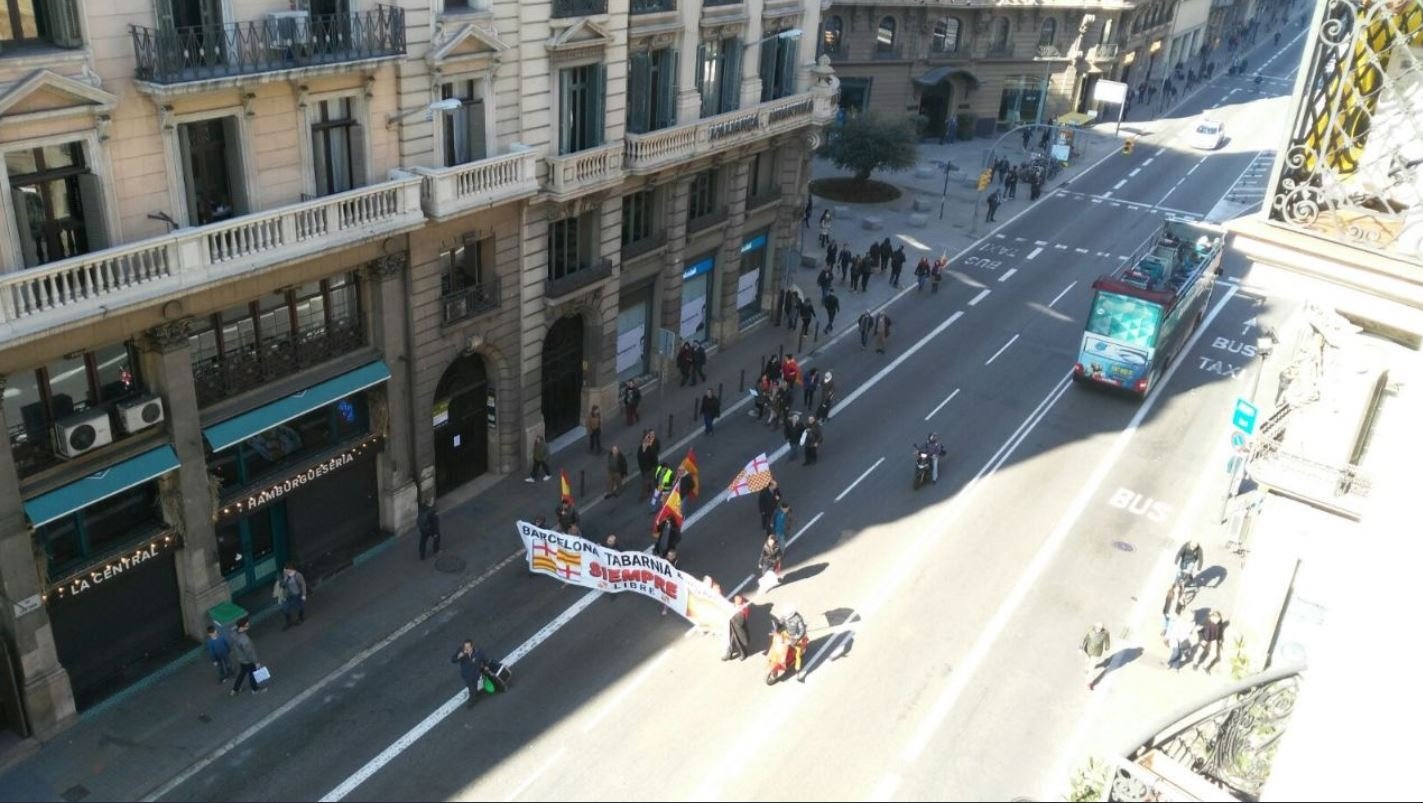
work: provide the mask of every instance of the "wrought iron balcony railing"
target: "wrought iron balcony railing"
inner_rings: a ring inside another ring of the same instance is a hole
[[[643,14],[676,11],[676,0],[631,0],[629,9],[631,14]]]
[[[1423,62],[1417,44],[1423,40],[1423,4],[1335,1],[1326,5],[1320,25],[1309,32],[1307,79],[1297,101],[1286,150],[1278,162],[1265,213],[1269,221],[1358,248],[1374,250],[1423,268],[1423,119]]]
[[[271,15],[262,20],[176,28],[130,26],[137,67],[137,80],[167,85],[403,55],[406,51],[405,13],[403,8],[381,5],[372,10],[346,15]]]
[[[264,340],[260,346],[242,353],[226,355],[223,359],[194,367],[194,380],[199,407],[204,407],[351,352],[366,344],[364,327],[360,318],[356,318]]]
[[[553,0],[551,17],[556,18],[563,18],[587,16],[607,13],[607,0]]]
[[[484,282],[455,290],[442,296],[443,321],[447,324],[475,317],[486,312],[497,309],[500,302],[499,283],[496,279],[489,282]]]

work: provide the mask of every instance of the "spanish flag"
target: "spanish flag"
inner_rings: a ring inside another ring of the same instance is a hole
[[[571,486],[565,470],[561,468],[560,475],[561,501],[566,502],[571,506],[575,504],[571,491]]]
[[[682,500],[679,487],[674,486],[673,490],[669,493],[665,502],[654,521],[653,532],[658,530],[664,520],[671,518],[679,529],[683,526]]]
[[[690,496],[695,499],[699,494],[700,484],[699,471],[695,457],[694,450],[689,448],[688,454],[684,459],[679,466],[679,472],[687,475],[691,477],[692,481],[690,492]]]

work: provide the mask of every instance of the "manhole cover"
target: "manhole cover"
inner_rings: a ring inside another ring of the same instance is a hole
[[[1117,549],[1124,552],[1133,552],[1135,549],[1134,545],[1123,541],[1118,540],[1111,543]]]
[[[205,714],[201,714],[197,717],[198,721],[199,721],[205,724],[211,724],[211,717]]]
[[[75,785],[64,791],[62,794],[63,799],[72,803],[76,803],[85,799],[89,796],[90,792],[84,785]]]
[[[461,558],[451,555],[436,557],[434,564],[436,570],[446,573],[459,573],[464,571],[466,567],[466,562]]]

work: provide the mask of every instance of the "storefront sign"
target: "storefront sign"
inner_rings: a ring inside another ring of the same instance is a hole
[[[377,444],[381,436],[373,436],[336,454],[329,456],[282,479],[243,493],[223,507],[220,514],[222,518],[243,515],[280,500],[310,483],[355,462],[358,457]]]
[[[51,587],[45,599],[63,599],[73,597],[100,586],[132,569],[165,553],[178,545],[178,539],[170,532],[153,538],[144,544],[114,558],[104,565],[88,569]]]

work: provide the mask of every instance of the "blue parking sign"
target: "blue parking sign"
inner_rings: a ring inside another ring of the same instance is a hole
[[[1235,428],[1247,435],[1253,434],[1259,408],[1242,398],[1238,398],[1235,407],[1232,418],[1232,423]]]

